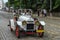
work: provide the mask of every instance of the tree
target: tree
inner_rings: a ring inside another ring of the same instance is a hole
[[[60,5],[60,0],[53,0],[53,6],[54,4],[53,9],[57,9]]]
[[[5,3],[6,7],[8,7],[8,2]]]
[[[13,9],[17,9],[21,8],[26,9],[24,8],[29,9],[37,10],[35,9],[39,8],[45,8],[49,10],[50,8],[50,0],[8,0],[8,5],[6,2],[6,6],[12,7],[11,6],[15,8]],[[52,9],[54,10],[59,8],[60,6],[60,0],[52,0]]]
[[[13,3],[14,5],[14,0],[8,0],[8,6],[11,7],[12,5]]]
[[[14,0],[14,4],[13,4],[15,9],[19,9],[20,7],[20,0]]]

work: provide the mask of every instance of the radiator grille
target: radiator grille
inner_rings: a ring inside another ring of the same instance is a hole
[[[27,29],[34,29],[34,24],[27,24]]]

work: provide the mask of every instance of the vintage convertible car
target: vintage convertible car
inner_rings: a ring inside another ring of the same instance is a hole
[[[17,20],[13,19],[10,19],[9,21],[9,25],[8,25],[10,28],[10,30],[15,32],[17,38],[20,38],[22,34],[23,35],[29,35],[34,34],[38,36],[43,37],[44,33],[44,28],[45,22],[44,21],[40,21],[36,18],[31,17],[31,15],[25,15],[27,14],[23,15],[20,15],[18,19]]]

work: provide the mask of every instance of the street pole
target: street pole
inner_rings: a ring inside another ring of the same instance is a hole
[[[52,0],[50,0],[50,16],[52,16]]]

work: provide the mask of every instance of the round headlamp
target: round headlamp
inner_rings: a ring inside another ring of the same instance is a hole
[[[35,25],[39,26],[40,24],[41,23],[37,20],[36,22],[35,20]]]
[[[22,25],[26,25],[27,24],[25,20],[24,22],[23,20]]]

